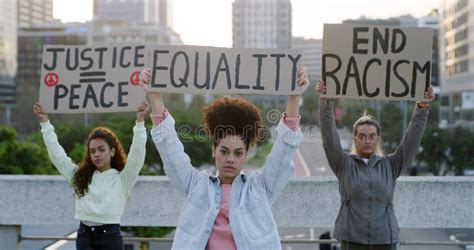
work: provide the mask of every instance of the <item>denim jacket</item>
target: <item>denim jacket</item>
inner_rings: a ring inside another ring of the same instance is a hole
[[[301,131],[294,132],[280,121],[277,127],[277,136],[270,153],[261,172],[254,171],[247,175],[242,174],[234,179],[231,190],[229,209],[229,222],[237,249],[281,249],[280,240],[271,209],[271,205],[284,188],[292,174],[294,168],[292,159],[302,139]],[[190,159],[185,152],[174,127],[175,122],[172,116],[168,115],[160,124],[151,130],[151,135],[163,161],[165,170],[172,184],[187,195],[178,221],[172,249],[205,249],[214,223],[219,211],[222,192],[219,179],[203,171],[199,172],[191,164]]]

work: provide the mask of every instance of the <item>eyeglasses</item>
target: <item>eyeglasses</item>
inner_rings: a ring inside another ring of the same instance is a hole
[[[378,138],[379,136],[375,134],[370,134],[367,138],[367,136],[363,134],[360,134],[355,137],[353,137],[361,141],[362,142],[368,141],[371,142],[375,142]]]

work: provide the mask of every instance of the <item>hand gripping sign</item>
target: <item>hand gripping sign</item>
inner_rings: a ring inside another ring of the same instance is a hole
[[[353,24],[324,24],[322,71],[322,77],[326,84],[327,88],[325,96],[339,98],[377,99],[386,100],[423,100],[425,91],[430,85],[433,33],[431,28],[406,28],[391,26],[377,26]]]

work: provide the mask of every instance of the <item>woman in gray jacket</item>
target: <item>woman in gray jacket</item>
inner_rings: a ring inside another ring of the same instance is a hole
[[[400,144],[392,154],[384,155],[380,149],[381,133],[379,124],[371,116],[365,115],[359,118],[353,125],[353,144],[351,153],[346,153],[342,150],[339,137],[336,128],[333,112],[334,103],[331,99],[321,98],[319,107],[320,125],[324,149],[330,166],[338,179],[341,198],[341,206],[336,220],[334,237],[341,242],[341,248],[354,250],[363,249],[397,249],[396,245],[399,241],[399,229],[393,206],[393,196],[396,180],[402,171],[407,167],[418,150],[428,117],[429,102],[434,99],[433,91],[430,86],[425,93],[425,101],[417,102],[410,124]],[[319,81],[315,91],[321,94],[326,92],[325,82]]]

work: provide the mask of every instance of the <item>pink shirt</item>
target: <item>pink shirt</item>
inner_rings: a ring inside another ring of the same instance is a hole
[[[285,125],[293,131],[297,131],[298,129],[301,117],[300,116],[293,118],[288,118],[285,112],[283,114],[283,118],[282,118]]]
[[[167,116],[168,113],[166,109],[165,110],[162,114],[156,114],[150,113],[150,117],[152,121],[152,123],[154,126],[158,126]]]
[[[212,229],[206,248],[206,250],[232,250],[236,249],[236,247],[230,226],[229,219],[229,201],[231,188],[231,184],[221,184],[222,189],[222,193],[220,205],[220,210],[217,216]]]

